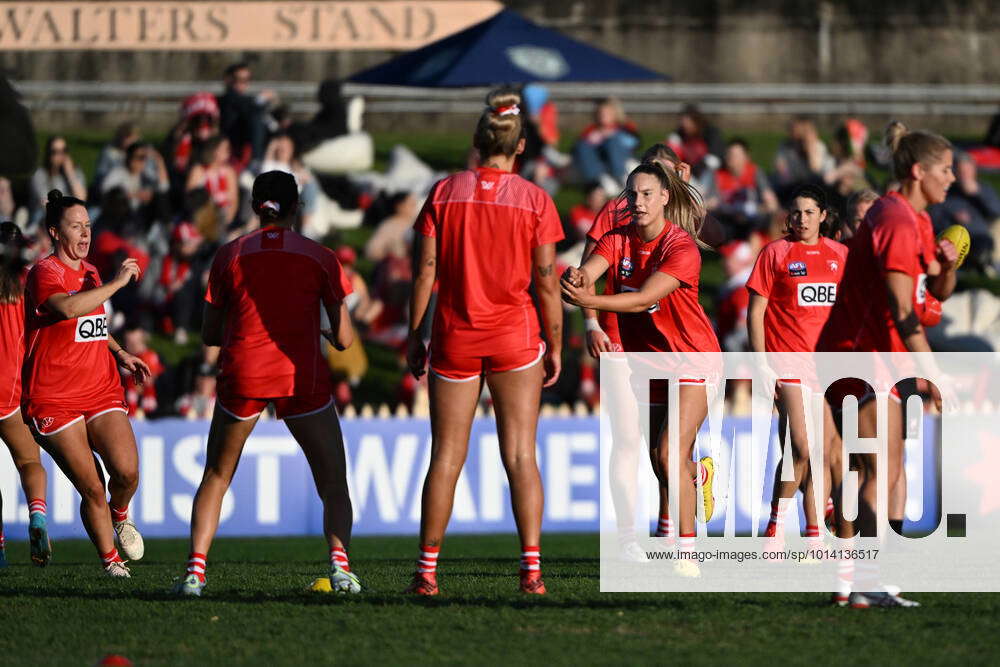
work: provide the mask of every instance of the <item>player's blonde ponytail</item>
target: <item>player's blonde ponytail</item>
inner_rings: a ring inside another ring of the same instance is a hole
[[[952,149],[952,144],[942,136],[926,130],[911,131],[901,122],[895,120],[890,122],[885,131],[884,141],[886,145],[892,152],[894,177],[901,182],[912,178],[911,170],[914,164],[928,165],[938,160],[947,151]]]

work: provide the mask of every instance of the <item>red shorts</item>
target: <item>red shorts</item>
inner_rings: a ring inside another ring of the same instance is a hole
[[[854,396],[860,406],[874,398],[875,394],[867,383],[857,378],[846,378],[833,383],[826,392],[826,400],[834,410],[842,410],[844,399],[848,396]],[[904,395],[908,398],[911,394],[916,393],[916,384],[911,380],[903,380],[893,386],[889,393],[890,399],[897,403],[904,403]]]
[[[89,423],[101,415],[112,412],[121,412],[127,414],[127,405],[121,396],[113,396],[90,409],[82,410],[65,408],[57,404],[31,403],[29,409],[29,414],[38,433],[44,436],[51,436],[82,420]]]
[[[468,382],[489,374],[504,372],[525,370],[537,364],[542,358],[546,350],[545,342],[539,342],[537,347],[515,351],[484,356],[465,357],[434,353],[430,361],[430,369],[435,376],[448,382]]]
[[[0,422],[10,417],[15,415],[20,409],[20,405],[18,403],[13,405],[0,405]]]
[[[270,398],[255,398],[228,396],[219,396],[216,405],[226,413],[239,420],[244,421],[255,418],[265,409],[268,403],[274,403],[276,418],[281,419],[289,419],[303,417],[318,413],[333,404],[332,394],[327,393],[313,395]]]

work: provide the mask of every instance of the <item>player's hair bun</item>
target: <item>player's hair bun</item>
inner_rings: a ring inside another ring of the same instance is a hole
[[[474,145],[479,152],[481,160],[496,155],[513,156],[516,152],[518,142],[522,138],[524,125],[521,106],[521,94],[511,87],[502,87],[490,91],[486,98],[486,106],[479,120],[474,137]]]
[[[50,204],[57,202],[63,198],[63,193],[57,189],[53,189],[48,192],[47,197],[47,202]]]

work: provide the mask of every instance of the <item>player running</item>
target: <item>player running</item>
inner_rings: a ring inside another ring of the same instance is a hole
[[[35,265],[28,274],[26,289],[26,350],[23,370],[26,411],[49,453],[81,495],[81,519],[100,556],[105,572],[111,577],[131,577],[124,560],[139,560],[145,551],[142,538],[127,513],[138,484],[138,454],[134,435],[129,421],[118,367],[131,374],[141,383],[150,376],[146,364],[126,351],[109,334],[104,302],[140,274],[136,259],[127,258],[112,281],[103,285],[95,267],[84,260],[90,248],[91,226],[84,202],[54,190],[49,193],[45,221],[55,251]],[[97,452],[108,471],[107,487],[93,454]]]
[[[26,244],[18,226],[11,222],[0,222],[0,437],[9,449],[19,476],[29,507],[29,539],[31,560],[38,566],[46,566],[51,558],[51,547],[47,532],[46,513],[46,472],[40,461],[40,451],[20,413],[21,389],[21,372],[24,353],[24,310],[22,281],[25,265],[20,256]],[[0,568],[6,567],[5,542],[2,522],[0,517]]]
[[[642,437],[634,402],[628,398],[631,391],[626,382],[619,381],[616,386],[608,387],[604,394],[612,402],[607,407],[613,434],[613,449],[610,461],[611,493],[616,514],[620,552],[624,559],[639,562],[646,561],[646,555],[636,540],[633,526],[635,495],[635,476],[637,459],[632,452],[637,452]],[[597,360],[602,352],[613,353],[639,351],[623,349],[619,333],[617,313],[583,308],[588,352]],[[632,220],[627,197],[622,196],[608,202],[598,214],[588,232],[581,263],[585,263],[604,234],[616,228],[630,224]],[[679,159],[674,150],[661,142],[648,148],[642,156],[642,162],[659,162],[666,170],[675,172],[686,183],[690,181],[691,167]],[[698,226],[698,238],[715,248],[723,242],[725,234],[715,217],[704,215]],[[674,538],[674,526],[669,514],[667,488],[660,485],[658,521],[655,533],[657,537]],[[671,199],[667,205],[666,219],[673,219],[684,214],[671,208],[684,205],[677,199]],[[627,374],[615,374],[601,381],[616,382],[617,378],[625,378]],[[604,294],[614,294],[611,281],[606,280]],[[625,363],[625,356],[612,354],[610,358]]]
[[[257,177],[252,188],[252,208],[261,220],[262,228],[225,245],[217,253],[210,271],[202,333],[205,345],[221,346],[218,396],[208,438],[205,470],[193,504],[190,551],[185,578],[174,588],[179,595],[200,596],[206,584],[205,572],[208,553],[219,523],[222,501],[235,473],[244,446],[263,410],[270,402],[304,452],[324,508],[324,531],[330,554],[329,576],[332,589],[339,593],[359,593],[361,580],[351,570],[347,553],[351,535],[352,507],[347,485],[344,445],[339,420],[333,403],[331,379],[322,354],[321,333],[340,351],[352,345],[355,333],[344,300],[353,290],[334,252],[292,230],[299,207],[298,187],[292,174],[272,170]],[[326,310],[332,330],[320,330],[321,307]]]
[[[892,352],[931,352],[921,320],[926,314],[929,295],[942,302],[954,292],[957,249],[947,240],[935,241],[926,207],[943,201],[955,177],[952,171],[952,148],[949,140],[928,131],[908,131],[902,123],[892,122],[886,132],[886,141],[893,153],[894,177],[902,183],[899,192],[889,192],[871,207],[852,240],[840,293],[820,340],[820,349],[835,351]],[[903,483],[904,435],[903,406],[907,397],[916,391],[913,381],[903,381],[891,390],[888,412],[888,487],[890,491],[890,524],[900,534],[902,530],[902,510],[906,500]],[[876,475],[867,474],[862,483],[858,521],[863,535],[874,535],[876,519]],[[850,605],[862,608],[870,606],[917,606],[914,602],[884,591],[850,593]],[[875,437],[877,422],[875,396],[859,392],[859,437]],[[872,563],[858,562],[857,587],[862,591],[873,591],[878,574]],[[875,455],[862,455],[867,472],[875,472]]]
[[[701,260],[696,240],[701,210],[698,194],[673,171],[666,170],[658,162],[645,162],[631,172],[626,191],[633,221],[606,233],[580,268],[568,270],[561,281],[563,299],[580,307],[617,313],[623,350],[654,352],[721,352],[712,327],[697,299]],[[680,422],[679,426],[682,473],[701,480],[705,520],[713,514],[712,482],[713,462],[708,456],[697,463],[691,460],[697,433],[707,414],[707,378],[681,378],[679,389]],[[663,425],[655,445],[651,449],[658,478],[664,487],[669,477],[668,431],[666,427],[666,396],[651,395],[650,399],[656,408],[650,422]],[[683,551],[692,550],[695,533],[695,484],[682,484],[680,490],[679,543]],[[606,273],[612,294],[592,295],[594,283]],[[699,569],[691,560],[678,561],[679,573],[697,577]],[[665,216],[672,199],[673,221]]]
[[[524,126],[519,94],[506,88],[491,92],[472,139],[483,166],[447,177],[434,186],[415,226],[422,238],[414,280],[407,359],[410,370],[419,378],[429,363],[432,442],[431,462],[423,486],[420,538],[420,555],[409,593],[437,595],[436,567],[442,541],[451,513],[456,485],[466,457],[471,425],[484,381],[488,385],[495,405],[501,457],[508,475],[513,511],[522,549],[520,565],[520,591],[540,595],[547,591],[541,576],[540,549],[543,491],[535,454],[541,388],[555,383],[561,370],[562,312],[555,268],[555,243],[564,237],[554,203],[543,190],[511,172],[518,154],[524,150]],[[428,358],[420,332],[435,281],[439,284]],[[528,289],[534,280],[547,342],[543,342],[535,309]]]
[[[816,481],[809,472],[809,449],[806,422],[815,392],[820,391],[810,360],[837,296],[837,288],[844,271],[847,247],[824,236],[837,215],[829,207],[825,192],[818,186],[805,186],[796,192],[789,211],[786,236],[764,246],[746,284],[750,294],[748,329],[751,350],[756,353],[808,353],[785,369],[777,383],[778,429],[781,452],[785,447],[786,428],[790,431],[794,480],[782,482],[783,459],[779,461],[775,475],[770,516],[765,535],[781,544],[784,513],[792,503],[780,503],[781,499],[793,498],[798,489],[802,489],[806,539],[820,540],[819,525],[815,501],[817,495],[825,507],[831,488],[829,465],[824,467],[821,479]],[[829,405],[825,405],[824,427],[826,460],[830,461],[835,429]],[[790,362],[786,354],[779,361]]]

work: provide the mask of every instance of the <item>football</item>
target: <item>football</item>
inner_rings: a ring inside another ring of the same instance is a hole
[[[962,265],[969,252],[971,245],[971,241],[969,233],[965,227],[961,225],[956,224],[947,228],[938,236],[938,240],[942,240],[947,239],[955,246],[958,252],[958,256],[955,265],[956,270]]]

